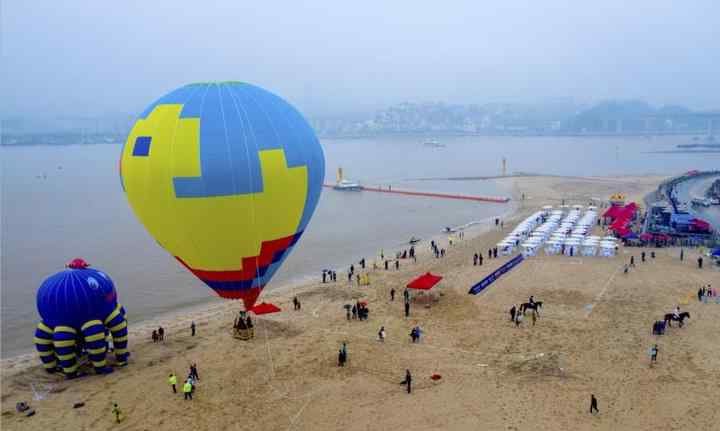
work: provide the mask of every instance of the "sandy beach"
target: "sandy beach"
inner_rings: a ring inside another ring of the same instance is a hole
[[[72,381],[44,373],[36,357],[19,357],[2,361],[2,428],[6,430],[327,430],[446,430],[720,430],[720,414],[714,404],[720,384],[720,305],[699,303],[694,294],[702,284],[720,288],[720,272],[713,268],[696,269],[696,250],[687,251],[682,262],[677,248],[654,249],[657,258],[639,263],[640,248],[621,248],[614,258],[531,257],[476,296],[467,295],[467,289],[511,258],[487,259],[487,253],[521,218],[547,204],[581,203],[619,191],[638,202],[664,178],[656,177],[569,178],[531,177],[496,180],[511,183],[518,209],[501,230],[487,224],[473,226],[450,247],[445,237],[439,241],[448,251],[445,259],[431,257],[427,242],[420,243],[418,262],[403,260],[398,271],[370,270],[371,286],[348,285],[345,273],[338,272],[337,284],[311,283],[268,292],[261,298],[282,307],[283,312],[258,318],[254,340],[242,341],[232,338],[231,325],[240,304],[229,301],[131,326],[130,365],[106,376],[91,375]],[[431,307],[415,300],[409,318],[403,316],[402,290],[409,280],[428,271],[444,276]],[[184,378],[192,361],[198,365],[200,379],[193,401],[184,401],[181,394],[173,394],[166,380],[171,371]],[[509,322],[508,309],[514,303],[525,302],[531,294],[545,304],[535,327],[527,318],[520,328]],[[678,304],[692,315],[689,323],[658,338],[651,334],[651,324]],[[346,320],[343,305],[358,299],[367,301],[370,312],[368,321]],[[166,342],[155,344],[150,339],[150,330],[159,324],[167,328]],[[31,418],[15,413],[15,402],[28,401],[37,413]],[[344,341],[348,345],[349,363],[343,368],[337,366],[337,350]],[[407,368],[414,377],[413,394],[407,394],[401,384]],[[411,344],[409,331],[418,324],[424,331],[421,343]],[[658,363],[651,367],[647,351],[656,342],[660,349]],[[123,410],[123,421],[116,425],[110,412],[113,401]],[[600,414],[588,414],[590,394],[597,395]],[[622,267],[634,253],[638,266],[625,275]],[[472,254],[484,253],[483,266],[472,266]],[[296,295],[303,305],[301,311],[293,311],[292,298]],[[192,319],[198,324],[198,334],[191,338],[189,326]],[[386,328],[387,340],[376,340],[380,325]],[[389,300],[392,287],[398,292],[394,303]]]

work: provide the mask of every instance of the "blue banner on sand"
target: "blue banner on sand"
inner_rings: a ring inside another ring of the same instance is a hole
[[[491,284],[502,275],[510,270],[524,260],[523,254],[519,254],[504,264],[499,268],[485,278],[481,281],[471,287],[468,293],[474,295],[479,293]]]

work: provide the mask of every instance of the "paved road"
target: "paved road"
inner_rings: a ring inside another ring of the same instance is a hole
[[[709,208],[689,205],[692,198],[705,197],[705,193],[713,181],[717,180],[720,176],[711,176],[697,179],[690,179],[681,183],[677,187],[677,197],[680,202],[687,202],[690,212],[697,217],[707,221],[711,224],[716,231],[720,230],[720,205],[714,205]]]

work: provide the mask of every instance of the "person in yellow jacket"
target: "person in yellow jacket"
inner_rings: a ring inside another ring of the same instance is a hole
[[[170,373],[169,375],[168,382],[172,387],[173,393],[177,393],[176,386],[177,382],[177,378],[175,374],[174,373]]]
[[[120,416],[122,412],[119,408],[117,403],[113,403],[112,413],[115,417],[116,423],[121,423]]]
[[[187,400],[192,400],[192,385],[189,380],[184,383],[183,387],[184,399]]]

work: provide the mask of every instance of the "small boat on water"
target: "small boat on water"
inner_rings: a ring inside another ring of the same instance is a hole
[[[362,191],[363,189],[362,185],[357,182],[349,180],[343,178],[343,172],[341,167],[339,167],[337,173],[337,181],[333,188],[334,190],[345,191]]]
[[[455,228],[447,227],[446,226],[443,230],[444,233],[453,233],[457,231]]]
[[[419,243],[421,240],[421,239],[413,236],[413,238],[412,236],[408,242],[411,246],[412,245]]]
[[[333,186],[333,189],[341,191],[362,191],[363,187],[359,183],[345,179],[340,181]]]
[[[424,144],[426,146],[437,148],[444,148],[445,146],[445,145],[440,143],[436,140],[432,139],[434,140],[425,141]]]

